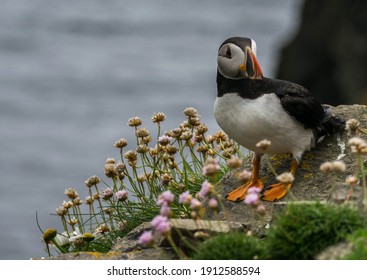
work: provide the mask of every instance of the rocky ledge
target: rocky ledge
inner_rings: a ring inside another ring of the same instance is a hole
[[[343,183],[347,175],[355,174],[356,158],[347,145],[350,135],[347,132],[326,137],[312,151],[305,154],[302,163],[297,172],[292,190],[292,197],[288,194],[282,201],[274,203],[264,202],[266,213],[264,221],[253,224],[253,210],[243,203],[224,202],[224,211],[220,211],[215,218],[223,221],[216,221],[209,214],[206,220],[198,222],[188,219],[177,219],[173,221],[175,232],[179,231],[181,237],[189,238],[197,232],[205,231],[211,233],[227,232],[231,228],[245,232],[249,230],[261,236],[266,236],[266,231],[270,226],[277,211],[286,205],[288,200],[296,198],[297,203],[308,203],[316,201],[326,201],[331,194],[332,178],[326,174],[320,172],[319,168],[322,163],[328,161],[343,160],[346,165],[346,171],[338,176],[333,195],[334,201],[344,201],[348,187]],[[111,251],[105,254],[90,252],[85,252],[60,255],[50,259],[175,259],[176,257],[172,249],[164,239],[158,241],[159,249],[141,247],[136,241],[142,232],[151,228],[150,223],[144,223],[116,242]],[[361,105],[342,105],[333,108],[333,113],[347,120],[354,118],[358,120],[362,128],[367,128],[367,106]],[[268,158],[278,174],[289,171],[291,160],[291,155],[282,155]],[[224,195],[241,184],[231,173],[227,173],[217,186],[219,192]],[[267,159],[262,161],[260,175],[267,185],[276,181],[268,166]],[[358,203],[361,197],[360,190],[356,189],[351,199]],[[245,168],[250,169],[251,164],[250,160],[245,163]],[[360,133],[355,136],[366,138],[365,134]],[[179,245],[180,239],[176,234],[175,238]]]

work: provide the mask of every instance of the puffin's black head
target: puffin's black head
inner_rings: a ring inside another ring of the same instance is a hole
[[[244,78],[257,79],[263,79],[263,74],[260,65],[256,57],[256,44],[254,40],[249,38],[236,37],[232,37],[224,41],[219,48],[217,61],[218,65],[218,71],[225,77],[231,79],[240,79]]]

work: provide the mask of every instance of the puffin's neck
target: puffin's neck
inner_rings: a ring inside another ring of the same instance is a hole
[[[264,78],[260,80],[254,80],[246,78],[240,79],[235,80],[226,78],[217,71],[217,96],[220,97],[227,93],[238,93],[241,97],[249,99],[254,99],[258,97],[263,94],[266,87],[267,82],[268,78]]]

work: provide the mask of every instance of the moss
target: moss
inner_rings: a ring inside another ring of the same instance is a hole
[[[355,209],[345,206],[316,204],[292,204],[288,205],[284,212],[278,216],[268,233],[267,242],[267,252],[269,258],[274,259],[311,259],[328,246],[335,244],[345,239],[346,236],[357,229],[364,227],[365,223],[363,216]]]
[[[235,260],[248,259],[255,259],[262,258],[264,251],[263,241],[260,240],[256,237],[252,236],[248,236],[243,233],[229,233],[225,234],[222,234],[211,238],[202,243],[198,250],[196,254],[194,254],[193,259],[204,260],[227,260],[231,259]]]

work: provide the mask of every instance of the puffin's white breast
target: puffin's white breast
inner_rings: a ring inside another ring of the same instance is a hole
[[[256,152],[261,153],[262,151],[255,147],[259,141],[266,139],[272,143],[267,152],[271,154],[284,153],[292,153],[296,158],[300,157],[305,150],[309,150],[313,146],[314,138],[312,130],[306,129],[286,112],[281,105],[280,100],[274,93],[264,95],[256,99],[251,100],[242,98],[236,93],[227,93],[221,97],[217,97],[214,107],[214,114],[219,126],[234,140],[244,147]]]

